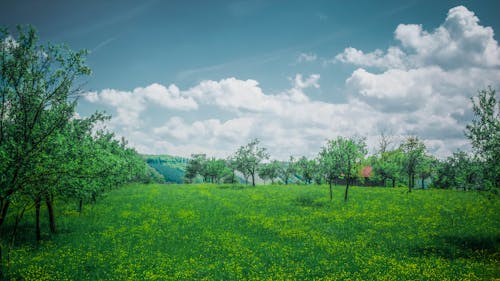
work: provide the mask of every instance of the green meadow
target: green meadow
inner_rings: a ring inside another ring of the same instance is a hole
[[[409,194],[402,188],[383,188],[353,187],[348,202],[343,202],[343,187],[335,187],[333,201],[328,200],[328,187],[315,185],[290,186],[280,185],[273,186],[191,185],[153,185],[131,184],[108,193],[94,205],[85,205],[82,213],[77,213],[77,203],[57,201],[58,234],[49,235],[48,226],[42,224],[42,242],[37,245],[33,232],[33,213],[26,213],[15,244],[8,254],[8,277],[12,280],[494,280],[500,278],[500,200],[491,200],[479,193],[444,190],[416,190]]]

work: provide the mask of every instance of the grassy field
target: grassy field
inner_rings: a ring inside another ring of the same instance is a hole
[[[496,200],[489,200],[477,193],[439,190],[416,190],[409,195],[402,189],[353,187],[348,202],[344,204],[342,187],[335,187],[333,202],[328,201],[328,188],[324,186],[266,186],[250,187],[207,185],[129,185],[110,193],[95,205],[87,206],[82,215],[76,212],[76,204],[60,206],[58,221],[60,233],[51,237],[45,231],[42,244],[37,247],[33,241],[32,222],[26,219],[18,244],[10,253],[10,276],[12,280],[350,280],[492,280],[500,278],[500,203]]]

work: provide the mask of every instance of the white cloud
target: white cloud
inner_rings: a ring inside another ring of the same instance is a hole
[[[133,127],[137,127],[142,125],[141,115],[146,108],[154,105],[169,109],[185,111],[194,110],[199,107],[192,97],[183,96],[175,85],[171,85],[167,88],[162,85],[154,83],[144,88],[139,87],[130,92],[126,91],[120,91],[112,89],[105,89],[99,92],[90,92],[85,95],[85,100],[92,103],[97,103],[109,106],[115,109],[117,113],[112,122],[122,126]]]
[[[335,57],[335,61],[366,67],[376,67],[382,69],[406,69],[418,67],[435,66],[445,69],[452,69],[464,67],[500,67],[500,49],[497,42],[494,38],[493,28],[481,26],[478,19],[473,12],[462,6],[458,6],[449,10],[446,20],[443,24],[431,32],[423,30],[422,25],[414,24],[399,24],[394,33],[395,38],[400,42],[401,46],[390,46],[387,51],[377,50],[368,53],[349,47]]]

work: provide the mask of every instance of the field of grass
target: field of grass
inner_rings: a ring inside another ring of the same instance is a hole
[[[342,187],[335,187],[333,202],[328,201],[328,188],[324,186],[265,186],[251,187],[222,185],[137,185],[127,186],[109,193],[95,205],[88,205],[81,216],[76,210],[76,206],[59,204],[59,233],[51,237],[45,231],[41,245],[36,246],[31,230],[33,222],[26,219],[16,246],[10,253],[10,280],[458,280],[491,280],[500,278],[500,204],[497,199],[489,200],[479,193],[438,190],[416,190],[408,195],[404,189],[353,187],[348,202],[344,204]]]

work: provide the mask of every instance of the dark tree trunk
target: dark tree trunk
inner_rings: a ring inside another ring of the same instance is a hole
[[[395,188],[395,178],[392,178],[392,187]]]
[[[55,217],[52,199],[50,195],[47,195],[45,198],[47,209],[48,210],[49,224],[51,233],[56,233],[56,228]]]
[[[78,210],[80,214],[81,213],[83,209],[83,200],[81,197],[79,201],[79,205],[78,208],[79,206]]]
[[[329,180],[329,185],[330,197],[330,201],[334,200],[333,199],[332,183],[332,180]]]
[[[424,189],[424,183],[425,179],[423,177],[421,180],[421,188]]]
[[[7,199],[3,205],[1,210],[0,219],[0,227],[1,227],[3,223],[7,213],[10,203],[11,202]]]
[[[348,176],[346,182],[346,186],[344,200],[346,203],[348,199],[348,192],[350,180],[350,176]]]
[[[36,234],[36,240],[38,243],[41,239],[41,235],[40,220],[40,215],[41,199],[39,196],[35,201],[35,222],[36,230],[35,228]]]
[[[411,193],[412,187],[412,178],[411,174],[409,174],[408,179],[408,192]]]
[[[3,272],[3,263],[2,254],[3,246],[1,240],[0,243],[0,280],[3,280],[4,277]]]
[[[255,174],[253,173],[251,174],[252,180],[252,186],[255,186]]]

